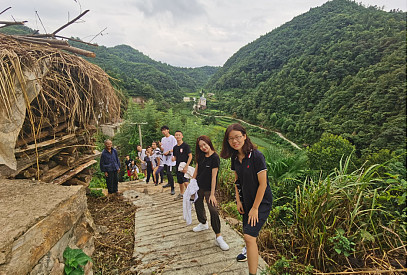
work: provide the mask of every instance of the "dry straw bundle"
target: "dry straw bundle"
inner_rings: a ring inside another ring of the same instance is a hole
[[[100,123],[113,122],[119,121],[120,103],[117,93],[111,85],[109,77],[101,68],[84,60],[80,57],[65,52],[46,43],[32,43],[6,35],[0,34],[0,136],[3,135],[0,141],[0,164],[4,164],[18,172],[21,168],[13,155],[18,147],[22,148],[47,140],[56,138],[56,133],[60,136],[71,134],[80,129],[87,129],[89,125],[96,125]]]

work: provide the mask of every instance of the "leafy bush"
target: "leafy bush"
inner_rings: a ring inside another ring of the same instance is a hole
[[[307,149],[307,153],[311,169],[317,170],[321,170],[326,173],[333,171],[333,169],[337,168],[341,160],[351,155],[353,160],[355,159],[354,153],[355,147],[347,140],[339,136],[327,133],[324,133],[319,141]]]
[[[101,189],[90,189],[90,191],[89,196],[94,197],[103,197],[104,195]]]
[[[305,275],[312,274],[313,272],[313,267],[310,265],[306,266],[306,267],[298,264],[297,262],[297,258],[296,256],[291,259],[288,259],[284,256],[280,256],[280,260],[279,258],[273,265],[269,266],[264,270],[260,273],[263,275],[289,275],[293,274],[300,275]]]
[[[337,254],[342,254],[346,257],[350,256],[352,252],[355,252],[354,245],[355,247],[355,243],[350,241],[347,237],[344,236],[345,232],[343,229],[338,229],[335,236],[329,238],[329,242],[331,242]]]
[[[100,159],[97,159],[97,163],[93,165],[93,167],[96,172],[94,172],[91,180],[89,186],[89,188],[102,188],[106,189],[107,188],[105,175],[104,173],[100,171],[99,166]]]
[[[105,177],[98,174],[94,174],[90,182],[89,187],[90,188],[102,188],[106,189],[107,188],[106,181]]]
[[[230,160],[226,160],[221,158],[220,161],[220,167],[218,177],[218,188],[223,194],[228,201],[235,201],[235,188],[234,184],[235,178],[234,172],[231,169],[231,162]]]
[[[225,203],[221,204],[221,209],[226,213],[232,217],[233,217],[241,221],[242,221],[242,215],[238,212],[236,204],[234,201],[232,201]]]
[[[65,260],[65,264],[64,271],[66,275],[79,275],[84,274],[84,272],[83,268],[88,262],[92,262],[92,259],[88,256],[80,249],[71,249],[68,245],[64,251],[63,256]]]

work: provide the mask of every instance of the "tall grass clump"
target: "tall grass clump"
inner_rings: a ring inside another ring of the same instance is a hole
[[[295,196],[294,223],[291,229],[294,237],[292,251],[294,255],[302,255],[303,263],[312,265],[320,270],[326,270],[334,271],[341,266],[357,267],[375,264],[385,268],[403,268],[403,263],[394,262],[395,253],[399,253],[400,258],[406,257],[406,216],[395,214],[393,208],[401,203],[400,208],[406,210],[406,199],[403,203],[404,192],[403,187],[405,180],[400,182],[378,177],[376,172],[377,164],[366,169],[361,168],[349,173],[346,172],[350,164],[350,158],[347,158],[342,166],[326,177],[318,180],[306,179],[296,190]],[[394,195],[394,201],[383,201],[382,197],[391,191]]]

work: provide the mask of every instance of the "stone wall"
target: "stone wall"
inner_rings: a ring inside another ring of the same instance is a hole
[[[85,187],[81,186],[62,186],[42,183],[26,180],[0,180],[0,274],[63,274],[64,265],[63,252],[67,246],[81,249],[90,257],[94,250],[94,224],[87,207]],[[87,264],[85,274],[92,274],[92,264]]]

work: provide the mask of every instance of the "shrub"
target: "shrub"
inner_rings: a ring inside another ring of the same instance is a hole
[[[355,158],[354,154],[355,148],[349,141],[339,136],[327,133],[324,133],[319,141],[307,149],[307,153],[311,169],[322,170],[326,175],[338,167],[339,163],[348,156],[352,156],[351,159],[354,160]]]
[[[104,195],[101,189],[90,189],[90,191],[89,196],[94,197],[103,197]]]
[[[67,275],[73,274],[72,275],[84,274],[83,266],[85,266],[88,262],[92,262],[92,259],[88,256],[80,249],[71,249],[71,248],[67,246],[63,254],[65,261],[64,273]]]

